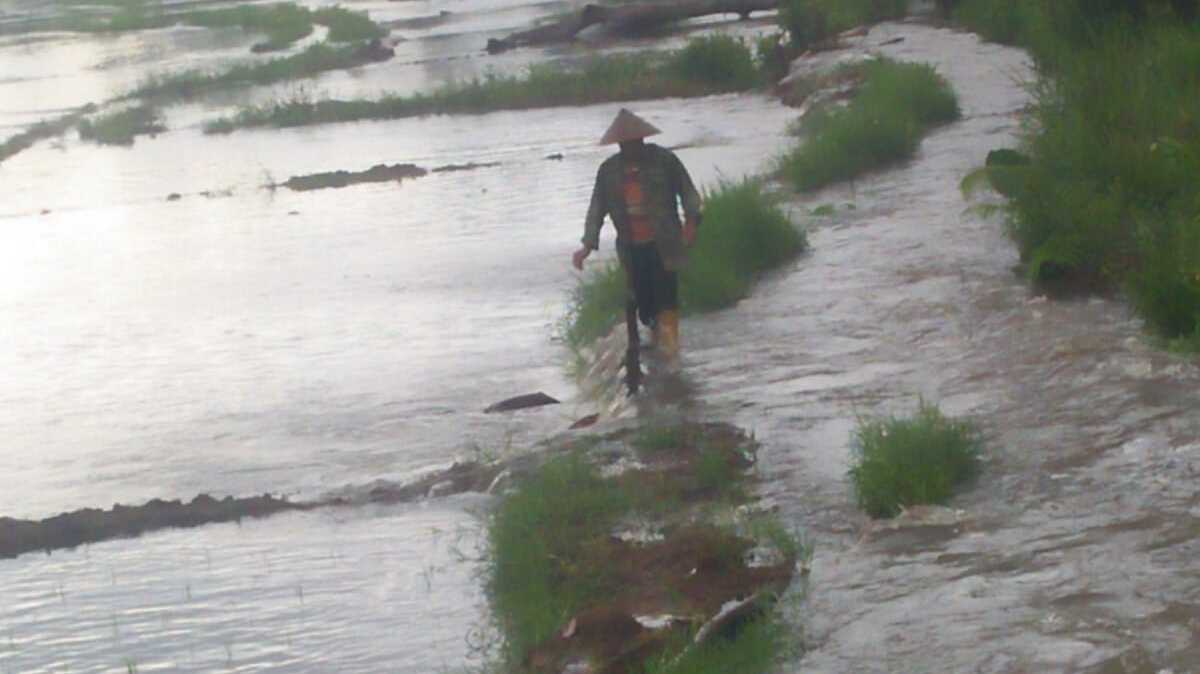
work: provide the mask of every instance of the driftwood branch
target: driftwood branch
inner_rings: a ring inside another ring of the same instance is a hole
[[[488,39],[487,52],[494,54],[518,47],[572,41],[582,30],[601,23],[611,32],[621,35],[635,35],[653,30],[662,26],[687,19],[715,14],[737,14],[746,20],[753,11],[773,10],[778,7],[779,0],[678,0],[673,2],[646,2],[617,6],[589,4],[577,13],[545,25],[511,34],[506,37]]]

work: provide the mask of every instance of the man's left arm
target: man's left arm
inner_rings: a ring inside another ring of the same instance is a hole
[[[689,245],[693,243],[701,220],[702,200],[681,160],[672,151],[670,155],[672,183],[684,211],[684,240]]]

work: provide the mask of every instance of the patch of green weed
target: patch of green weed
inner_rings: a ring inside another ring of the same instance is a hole
[[[854,434],[855,461],[849,472],[860,507],[873,517],[894,517],[905,507],[922,504],[944,504],[951,498],[956,487],[973,477],[977,472],[981,445],[978,433],[971,423],[949,419],[934,405],[922,401],[913,417],[861,420]]]

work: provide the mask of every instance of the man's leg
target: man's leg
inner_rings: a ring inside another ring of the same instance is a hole
[[[674,272],[666,270],[656,249],[654,255],[654,301],[658,310],[657,321],[660,350],[671,361],[675,361],[678,357],[680,346],[678,296],[678,275]]]

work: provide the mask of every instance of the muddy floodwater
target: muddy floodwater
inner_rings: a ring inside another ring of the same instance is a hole
[[[0,165],[0,516],[38,518],[69,509],[211,494],[278,493],[302,499],[365,490],[378,480],[402,481],[461,457],[516,452],[596,410],[566,373],[567,351],[554,337],[575,274],[569,267],[597,166],[610,150],[594,144],[619,105],[203,135],[198,125],[239,105],[293,94],[299,84],[223,93],[165,111],[170,131],[127,148],[87,145],[73,135],[42,142]],[[684,322],[684,372],[691,408],[752,430],[762,442],[763,497],[818,545],[801,606],[803,656],[781,668],[788,672],[1200,672],[1200,370],[1149,345],[1127,307],[1116,299],[1046,301],[1013,274],[1016,256],[1002,223],[959,193],[959,181],[993,149],[1014,145],[1033,72],[1024,53],[959,32],[912,23],[881,25],[828,60],[870,51],[935,65],[957,91],[965,116],[927,137],[915,162],[790,202],[793,220],[808,228],[813,251],[769,276],[736,308]],[[491,639],[478,562],[480,497],[457,497],[418,504],[295,513],[0,560],[0,673],[167,671],[438,672],[475,665]],[[255,35],[177,27],[122,35],[0,36],[0,127],[6,135],[74,107],[120,95],[149,74],[245,61]],[[982,479],[936,520],[896,529],[865,522],[844,479],[855,415],[908,412],[920,395],[979,422],[989,441]],[[393,26],[396,59],[308,81],[306,91],[345,97],[418,90],[490,71],[514,72],[533,62],[575,59],[589,50],[674,45],[682,38],[482,55],[485,41],[570,6],[505,0],[352,3]],[[797,114],[764,94],[638,103],[703,186],[761,171],[790,140],[784,128]],[[474,169],[309,193],[264,187],[298,175],[396,164],[492,164]],[[507,416],[481,413],[497,399],[543,390],[564,404]],[[763,21],[706,27],[751,36],[770,30]],[[6,17],[28,6],[0,3]]]

